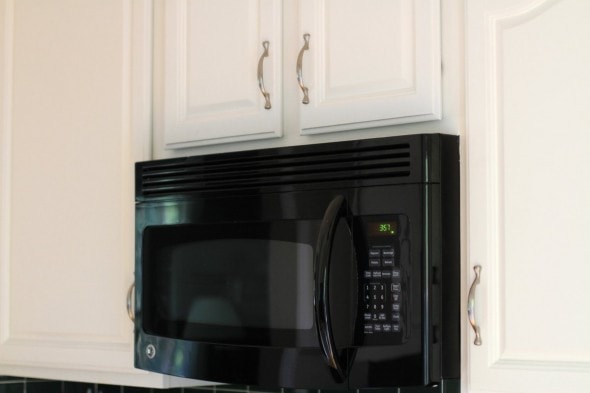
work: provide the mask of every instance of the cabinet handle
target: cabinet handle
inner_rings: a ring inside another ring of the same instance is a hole
[[[474,266],[475,278],[470,288],[468,295],[468,299],[467,310],[470,324],[473,329],[475,333],[475,337],[474,344],[480,346],[482,343],[480,332],[480,328],[475,319],[475,290],[476,286],[480,283],[480,274],[482,267],[479,265]]]
[[[134,322],[135,320],[135,314],[133,306],[133,301],[135,290],[135,283],[132,283],[127,292],[126,301],[126,307],[128,315],[131,321]]]
[[[264,84],[264,75],[263,68],[264,58],[269,56],[268,48],[269,50],[269,41],[265,41],[262,43],[264,50],[263,54],[260,57],[258,63],[258,82],[260,90],[265,99],[265,104],[264,109],[271,109],[270,94],[266,90]]]
[[[304,96],[302,100],[302,104],[309,104],[308,88],[305,85],[303,79],[302,67],[304,52],[309,49],[309,44],[310,34],[307,33],[302,36],[305,42],[298,55],[296,67],[297,77],[298,82]]]

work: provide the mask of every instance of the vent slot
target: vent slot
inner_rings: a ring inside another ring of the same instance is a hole
[[[325,183],[360,181],[383,178],[406,177],[410,176],[411,156],[409,143],[395,145],[333,150],[327,150],[325,146],[320,150],[296,153],[297,148],[290,148],[287,154],[278,152],[282,149],[242,153],[233,153],[140,163],[137,168],[137,196],[159,196],[175,194],[252,189],[281,186],[291,186],[297,189],[297,185]]]

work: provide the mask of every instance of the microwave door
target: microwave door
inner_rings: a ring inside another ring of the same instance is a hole
[[[329,232],[329,261],[322,257],[324,267],[328,262],[329,274],[321,277],[322,290],[329,291],[321,296],[317,296],[319,266],[317,249],[327,242],[319,240],[333,200],[344,193],[335,190],[310,193],[280,193],[252,198],[221,198],[208,200],[207,208],[193,201],[180,201],[145,206],[148,211],[137,213],[146,219],[139,229],[141,260],[138,271],[138,323],[141,328],[138,341],[138,364],[143,368],[180,376],[214,381],[255,385],[312,388],[346,388],[347,381],[333,373],[325,358],[328,346],[321,344],[320,336],[325,337],[326,327],[317,328],[318,321],[330,316],[330,330],[343,370],[347,370],[348,348],[352,347],[357,301],[357,271],[349,217],[340,210]],[[156,350],[156,356],[150,359],[145,352],[151,344]],[[317,317],[320,303],[324,312],[322,319]],[[168,361],[182,356],[183,362]]]

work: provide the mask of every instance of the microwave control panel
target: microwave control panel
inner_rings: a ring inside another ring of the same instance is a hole
[[[403,341],[407,316],[406,304],[407,286],[406,273],[402,259],[409,257],[402,250],[400,238],[400,233],[407,224],[407,220],[400,220],[400,216],[372,217],[364,222],[364,236],[367,241],[366,245],[367,255],[360,264],[361,274],[360,296],[362,296],[359,309],[362,340],[365,344]]]

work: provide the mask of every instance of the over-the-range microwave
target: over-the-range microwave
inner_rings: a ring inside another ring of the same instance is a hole
[[[135,366],[142,369],[194,379],[269,387],[340,389],[409,386],[430,386],[460,379],[459,286],[459,142],[457,136],[425,134],[207,155],[142,162],[136,165],[136,239]]]

